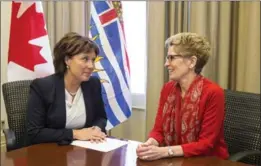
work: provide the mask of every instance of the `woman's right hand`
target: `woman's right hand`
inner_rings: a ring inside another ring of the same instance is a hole
[[[85,128],[78,130],[73,130],[73,135],[74,139],[81,140],[87,140],[93,142],[98,142],[96,143],[103,142],[105,140],[106,136],[106,134],[101,131],[101,130],[97,128],[99,127],[88,127],[90,128]]]

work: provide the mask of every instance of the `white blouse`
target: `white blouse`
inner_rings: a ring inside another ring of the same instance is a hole
[[[79,88],[74,98],[74,100],[73,98],[68,91],[65,88],[65,94],[66,112],[66,128],[69,129],[75,129],[84,127],[86,121],[86,117],[85,104],[81,88]],[[72,100],[73,99],[73,102]]]

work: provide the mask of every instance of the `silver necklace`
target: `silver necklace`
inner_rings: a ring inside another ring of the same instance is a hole
[[[71,96],[75,96],[77,93],[78,92],[73,93],[69,92],[69,93]]]

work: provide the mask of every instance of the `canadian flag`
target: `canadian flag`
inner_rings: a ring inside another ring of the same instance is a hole
[[[37,78],[46,76],[54,73],[54,69],[53,65],[49,41],[44,18],[42,5],[40,1],[31,2],[29,1],[21,1],[17,2],[13,1],[12,4],[11,14],[10,29],[10,33],[8,55],[8,74],[7,72],[8,81],[24,80]]]

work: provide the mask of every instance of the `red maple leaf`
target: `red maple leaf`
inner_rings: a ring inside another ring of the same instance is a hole
[[[47,62],[42,56],[39,51],[43,48],[42,47],[36,46],[29,43],[30,40],[35,39],[39,37],[44,36],[48,33],[47,32],[44,28],[45,24],[44,22],[43,13],[37,13],[36,10],[36,5],[35,3],[28,8],[23,14],[21,17],[17,18],[17,16],[20,6],[22,2],[18,3],[12,2],[12,11],[10,31],[9,48],[8,64],[11,61],[32,71],[34,71],[34,66],[38,64],[46,63]]]

